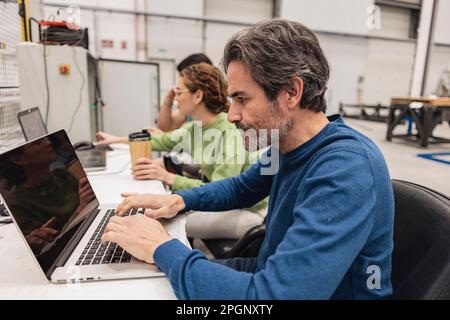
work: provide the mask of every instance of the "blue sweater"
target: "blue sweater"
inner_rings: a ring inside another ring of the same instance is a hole
[[[183,299],[370,299],[387,298],[392,294],[391,277],[391,256],[393,245],[394,198],[389,174],[381,152],[369,139],[347,126],[339,116],[329,117],[331,122],[315,137],[288,154],[280,155],[280,166],[276,175],[260,175],[263,165],[260,161],[239,176],[213,183],[191,190],[179,192],[186,204],[186,210],[219,211],[249,207],[270,195],[269,209],[266,224],[266,236],[257,259],[240,259],[228,263],[232,268],[211,262],[199,251],[189,249],[177,240],[172,240],[159,246],[154,255],[155,262],[168,277],[178,298]]]

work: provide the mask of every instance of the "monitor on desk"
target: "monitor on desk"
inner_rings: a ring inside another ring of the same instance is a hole
[[[22,131],[27,142],[28,141],[33,140],[43,136],[47,134],[47,129],[45,124],[42,118],[40,111],[38,107],[33,107],[35,108],[28,109],[19,113],[18,114],[18,120],[22,129]]]
[[[26,141],[31,141],[46,135],[48,131],[44,122],[40,111],[38,107],[36,107],[23,111],[18,114],[18,119],[22,129]],[[89,144],[93,147],[83,148],[77,148],[76,145],[81,145],[77,142],[74,146],[78,156],[85,170],[90,172],[93,171],[101,171],[106,169],[106,148],[100,146],[98,148],[89,142],[81,142],[84,144]]]

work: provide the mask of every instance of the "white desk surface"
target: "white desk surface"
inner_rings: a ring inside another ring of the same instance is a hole
[[[6,226],[0,226],[0,300],[9,299],[137,299],[176,299],[174,293],[167,278],[163,277],[142,279],[91,282],[70,284],[53,284],[48,281],[40,270],[19,234],[15,226],[11,224]],[[120,192],[125,191],[143,193],[167,193],[160,181],[137,181],[131,178],[128,151],[123,147],[108,154],[108,167],[106,171],[89,174],[89,179],[96,195],[101,203],[115,204],[121,201]],[[186,217],[182,216],[168,225],[169,232],[176,229],[181,230],[182,242],[187,243],[186,235],[184,230]]]

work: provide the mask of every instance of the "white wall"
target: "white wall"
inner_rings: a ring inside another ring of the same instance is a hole
[[[450,1],[448,0],[436,0],[437,4],[435,30],[435,36],[434,41],[437,43],[446,44],[450,45]]]
[[[63,3],[69,5],[91,6],[102,7],[107,7],[117,9],[128,9],[132,7],[134,3],[134,0],[44,0],[44,4],[47,3]]]
[[[207,17],[237,21],[252,23],[271,17],[272,11],[272,0],[229,0],[225,1],[221,0],[205,0],[205,14]]]
[[[149,49],[151,57],[167,58],[179,61],[189,54],[202,51],[202,44],[201,40],[202,26],[201,22],[161,18],[149,18],[149,24],[148,28],[149,34]],[[203,16],[203,0],[191,0],[187,1],[181,0],[168,0],[164,1],[148,0],[148,11],[152,13],[199,17]]]
[[[194,17],[198,17],[203,15],[203,0],[163,0],[165,1],[157,0],[146,0],[148,4],[148,8],[149,12],[161,14],[167,14],[189,16]]]
[[[376,29],[370,30],[369,35],[386,37],[398,39],[405,39],[405,40],[409,38],[410,22],[410,15],[409,11],[400,8],[388,7],[381,7],[380,23],[381,29]]]
[[[47,46],[45,53],[47,58],[47,76],[50,96],[49,103],[49,111],[47,127],[50,132],[64,128],[73,142],[92,139],[95,132],[91,132],[88,78],[86,51],[85,48],[64,46]],[[44,48],[41,44],[25,43],[17,46],[18,69],[20,81],[22,110],[38,106],[45,121],[47,100],[44,62],[43,58]],[[70,73],[66,75],[61,75],[58,68],[62,64],[70,64]],[[73,120],[73,125],[70,129]]]
[[[155,125],[159,107],[157,87],[157,68],[154,64],[128,63],[103,61],[99,65],[103,98],[106,105],[103,112],[104,126],[105,131],[118,136],[126,136],[131,132],[139,131],[143,128],[152,127]],[[123,91],[119,91],[118,88],[123,88]],[[128,85],[135,82],[133,86]]]
[[[425,94],[435,94],[441,75],[444,70],[450,70],[450,0],[437,0],[436,15],[437,15],[434,27],[434,43],[429,54],[429,60],[425,82]]]
[[[328,104],[328,113],[336,113],[340,102],[354,104],[358,102],[357,96],[358,80],[360,76],[364,76],[363,91],[363,101],[367,104],[389,104],[391,96],[406,96],[409,92],[415,48],[414,43],[399,43],[388,41],[327,35],[319,35],[319,40],[331,66],[331,73],[328,88],[327,98]]]
[[[356,103],[358,77],[364,76],[364,98],[366,103],[389,103],[391,95],[407,95],[410,87],[415,53],[415,41],[408,42],[379,40],[370,37],[384,37],[407,40],[409,36],[410,15],[407,10],[381,6],[381,30],[368,30],[367,23],[369,16],[367,9],[375,0],[281,0],[280,11],[282,17],[303,22],[317,32],[332,68],[328,96],[330,113],[337,112],[339,102]],[[239,25],[228,25],[152,17],[148,18],[148,57],[145,56],[144,46],[145,42],[144,33],[143,16],[137,19],[138,28],[134,28],[137,20],[132,16],[106,13],[98,14],[95,23],[93,14],[88,11],[82,11],[82,23],[91,29],[91,51],[94,55],[110,58],[129,60],[144,60],[149,58],[161,63],[161,98],[168,91],[176,80],[175,65],[188,55],[195,52],[205,52],[217,66],[220,62],[225,44],[231,35],[244,27]],[[154,13],[199,17],[204,16],[212,18],[253,23],[270,17],[272,13],[272,0],[266,0],[131,0],[98,0],[94,1],[82,0],[46,0],[47,3],[54,2],[76,3],[85,5],[144,10],[146,1],[148,11]],[[450,62],[450,50],[445,46],[436,46],[431,53],[429,70],[426,83],[428,90],[435,87],[441,72]],[[436,24],[435,42],[450,43],[450,0],[439,0],[438,16]],[[111,49],[99,47],[98,42],[103,39],[113,39],[115,47]],[[127,41],[127,49],[120,48],[120,41]],[[96,44],[93,29],[97,26],[98,39]],[[337,35],[340,33],[354,35],[357,37]],[[46,14],[53,10],[46,7]]]
[[[239,21],[249,23],[255,23],[262,20],[270,18],[272,13],[272,0],[230,0],[226,1],[220,0],[205,0],[205,16],[218,19],[234,21]],[[211,23],[207,23],[205,31],[205,53],[211,58],[215,65],[218,65],[222,57],[224,47],[228,39],[236,32],[244,28],[244,26],[234,25],[227,25]]]
[[[176,64],[190,54],[203,51],[202,42],[202,32],[203,26],[202,22],[150,17],[148,19],[148,36],[147,40],[148,48],[148,56],[142,55],[145,58],[151,58],[151,61],[160,63],[160,79],[161,99],[163,99],[167,93],[173,86],[177,80]],[[203,0],[169,0],[165,1],[147,0],[147,11],[153,13],[178,15],[183,16],[200,17],[204,15]],[[141,40],[145,43],[144,35],[143,34]]]
[[[100,45],[98,45],[98,52],[93,51],[96,56],[104,58],[126,60],[135,60],[136,53],[134,23],[134,17],[126,15],[116,14],[99,13],[95,16],[97,20],[96,23],[99,36],[98,41],[107,40],[113,40],[113,48],[104,48]],[[126,46],[125,50],[121,45],[124,40],[126,42]],[[94,14],[89,13],[93,19],[94,19]],[[91,25],[94,25],[93,20]]]
[[[357,89],[358,78],[365,75],[367,66],[368,44],[368,40],[359,38],[341,37],[329,35],[319,35],[319,40],[331,67],[331,71],[327,94],[328,109],[328,113],[332,113],[337,112],[338,108],[340,102],[351,103],[357,103]]]
[[[181,20],[175,22],[171,20],[167,20],[162,18],[151,18],[149,25],[149,36],[148,40],[149,46],[149,53],[151,57],[167,58],[174,59],[178,62],[191,53],[202,51],[202,22],[185,21]]]
[[[366,35],[370,32],[367,28],[367,8],[374,3],[374,0],[343,0],[333,1],[327,0],[281,0],[281,17],[302,22],[313,30],[322,31],[327,31],[353,34]]]
[[[380,16],[380,29],[368,29],[367,24],[369,17],[366,9],[373,4],[374,0],[345,0],[335,1],[321,0],[317,1],[297,0],[283,0],[281,9],[282,17],[301,22],[318,32],[320,41],[326,55],[331,65],[331,74],[327,96],[328,104],[328,113],[334,113],[338,111],[339,103],[357,103],[358,77],[364,76],[363,93],[363,101],[367,104],[389,104],[390,98],[395,95],[408,95],[409,91],[414,60],[415,46],[414,42],[395,41],[374,39],[373,37],[382,37],[403,40],[408,40],[410,19],[409,12],[401,9],[381,7]],[[338,34],[349,34],[357,37],[345,36]]]
[[[450,70],[450,46],[434,45],[431,50],[429,58],[429,62],[428,66],[424,92],[424,95],[435,94],[440,79],[443,71]]]
[[[410,90],[413,68],[416,44],[412,43],[396,42],[380,40],[370,40],[369,43],[366,74],[366,78],[364,88],[364,101],[368,104],[376,104],[380,103],[386,105],[390,104],[391,97],[396,96],[408,96]]]

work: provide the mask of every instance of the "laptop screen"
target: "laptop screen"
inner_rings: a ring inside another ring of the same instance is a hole
[[[43,122],[39,108],[36,107],[19,113],[18,116],[19,122],[22,128],[23,133],[25,137],[26,141],[34,140],[47,134],[47,131],[44,122]]]
[[[94,214],[99,204],[65,131],[63,130],[40,138],[0,155],[0,192],[10,212],[37,259],[43,270],[47,274],[72,239],[85,221]]]

